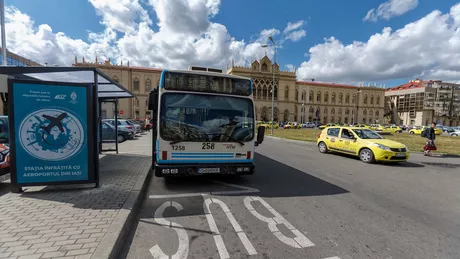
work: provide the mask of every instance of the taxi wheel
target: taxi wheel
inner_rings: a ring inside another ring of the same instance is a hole
[[[325,142],[321,142],[318,144],[318,148],[321,153],[327,153],[328,151],[327,144],[326,146]]]
[[[375,159],[373,152],[370,149],[366,148],[363,148],[359,153],[359,157],[362,162],[368,163],[372,163],[376,160]]]
[[[414,134],[414,132],[412,131],[408,132],[411,134]]]

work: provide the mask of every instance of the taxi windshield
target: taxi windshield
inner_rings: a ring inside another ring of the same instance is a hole
[[[359,138],[364,139],[383,139],[379,134],[374,131],[366,129],[353,129],[353,131]]]

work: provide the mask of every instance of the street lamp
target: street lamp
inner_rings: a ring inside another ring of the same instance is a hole
[[[305,123],[304,122],[305,110],[305,106],[304,108],[305,104],[303,102],[302,104],[302,111],[301,124]]]
[[[359,106],[359,99],[361,98],[359,98],[361,91],[359,88],[357,91],[357,100],[356,98],[357,104],[356,115],[356,119],[355,123],[357,124],[358,122]]]
[[[272,36],[269,36],[269,39],[272,43],[274,48],[274,52],[273,71],[273,78],[271,96],[272,94],[272,105],[271,126],[271,135],[273,135],[274,123],[274,100],[275,82],[275,73],[276,55],[276,44]],[[268,44],[263,44],[262,47],[265,48],[269,46]]]

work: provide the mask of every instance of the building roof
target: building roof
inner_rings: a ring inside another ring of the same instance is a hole
[[[395,91],[411,89],[417,88],[421,88],[425,87],[428,82],[432,82],[430,81],[426,81],[419,80],[415,81],[412,81],[408,83],[398,86],[387,89],[385,90],[388,91]]]

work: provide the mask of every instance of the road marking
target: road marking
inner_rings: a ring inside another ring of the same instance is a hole
[[[214,234],[214,238],[218,252],[221,258],[222,259],[226,259],[230,258],[227,250],[216,224],[211,212],[210,207],[212,203],[218,204],[224,212],[232,225],[234,229],[248,253],[250,255],[256,255],[257,252],[238,223],[226,204],[222,201],[218,199],[214,198],[207,198],[203,204],[203,208],[209,225],[211,230]]]
[[[243,190],[225,191],[213,191],[209,192],[189,193],[170,194],[160,195],[150,195],[149,198],[152,199],[176,198],[187,197],[194,197],[206,195],[238,195],[243,194],[256,193],[260,192],[260,190],[253,188],[240,185],[233,184],[217,181],[210,181],[212,182],[224,185],[231,187],[242,189]]]
[[[183,209],[182,205],[176,202],[172,201],[167,201],[160,206],[155,212],[154,219],[158,224],[168,228],[172,228],[176,233],[178,235],[179,243],[177,252],[171,256],[166,255],[161,249],[158,244],[150,248],[149,250],[154,259],[185,259],[188,257],[189,249],[189,239],[187,233],[183,227],[179,224],[167,220],[162,217],[164,212],[166,208],[171,207],[175,207],[179,213]]]
[[[339,257],[335,256],[333,257],[323,258],[326,259],[341,259]]]
[[[247,209],[258,219],[267,223],[270,230],[280,241],[290,246],[297,248],[301,248],[315,246],[312,242],[299,231],[295,228],[283,217],[277,212],[266,202],[262,198],[258,197],[251,197],[249,196],[244,198],[244,203]],[[252,205],[251,202],[255,202],[253,201],[258,201],[270,211],[275,217],[269,218],[264,216],[257,212]],[[297,237],[293,238],[287,237],[281,233],[277,226],[279,224],[283,224]]]

